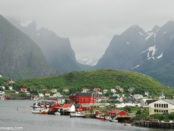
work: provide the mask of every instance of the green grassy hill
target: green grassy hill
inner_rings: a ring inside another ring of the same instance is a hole
[[[171,93],[172,93],[169,89],[152,78],[146,75],[135,72],[129,71],[116,70],[106,69],[102,69],[104,70],[89,71],[85,71],[73,72],[65,74],[55,77],[48,77],[36,78],[18,81],[15,85],[16,88],[25,87],[32,89],[30,90],[39,89],[37,90],[46,89],[57,88],[60,92],[64,88],[69,88],[74,92],[79,90],[82,88],[86,87],[92,89],[95,87],[99,87],[103,89],[107,88],[108,89],[112,88],[118,85],[122,87],[126,90],[130,87],[134,87],[135,89],[135,93],[144,93],[144,91],[149,91],[151,94],[158,95],[160,94],[162,90],[166,93],[170,92]]]

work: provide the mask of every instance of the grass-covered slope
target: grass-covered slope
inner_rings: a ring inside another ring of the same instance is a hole
[[[156,95],[161,93],[161,90],[164,90],[166,93],[168,89],[157,81],[150,77],[146,75],[135,72],[129,71],[116,70],[106,69],[102,69],[104,70],[89,71],[85,71],[73,72],[58,76],[59,77],[53,77],[37,78],[18,81],[15,86],[18,88],[19,87],[26,87],[31,89],[45,89],[58,88],[60,92],[63,88],[70,88],[72,91],[81,90],[79,89],[85,87],[93,89],[95,87],[99,87],[103,89],[105,88],[109,89],[114,87],[118,85],[122,87],[126,90],[130,87],[135,87],[136,94],[137,93],[144,93],[144,91],[148,91],[152,94]]]

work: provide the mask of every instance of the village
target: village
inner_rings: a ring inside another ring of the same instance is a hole
[[[173,96],[165,96],[162,90],[160,97],[152,98],[149,94],[149,92],[144,92],[144,94],[133,94],[135,88],[131,87],[128,89],[129,95],[126,94],[124,88],[118,85],[113,88],[109,89],[94,88],[92,90],[89,88],[83,88],[76,92],[72,93],[69,88],[63,88],[62,92],[58,92],[57,88],[49,90],[43,89],[36,94],[32,94],[28,88],[21,88],[18,91],[14,89],[12,85],[16,82],[10,79],[6,85],[7,86],[0,86],[0,98],[3,100],[10,100],[21,99],[19,100],[29,99],[34,101],[32,108],[32,114],[44,114],[65,115],[69,115],[70,117],[74,117],[93,118],[101,120],[105,120],[113,122],[129,123],[134,125],[148,127],[170,128],[174,128],[174,101]],[[11,95],[10,92],[14,92]]]

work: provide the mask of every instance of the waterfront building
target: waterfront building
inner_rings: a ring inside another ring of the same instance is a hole
[[[91,94],[93,93],[83,93],[79,92],[75,94],[74,94],[69,97],[70,100],[72,100],[77,104],[86,104],[95,103],[96,102],[96,98]]]
[[[149,105],[149,115],[156,114],[166,114],[164,113],[169,114],[172,112],[174,112],[174,100],[162,99],[164,100],[159,100],[154,102],[150,104]]]

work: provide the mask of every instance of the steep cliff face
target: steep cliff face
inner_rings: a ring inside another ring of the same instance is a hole
[[[37,26],[35,22],[31,22],[30,24],[23,26],[21,26],[20,22],[14,21],[13,22],[13,23],[17,28],[21,30],[31,38],[41,49],[46,58],[52,66],[53,66],[62,72],[68,72],[78,70],[82,69],[81,68],[81,67],[77,61],[76,62],[75,54],[71,46],[70,42],[68,38],[62,38],[58,36],[52,31],[45,28],[37,29]]]
[[[15,27],[7,20],[2,16],[0,16],[0,71],[2,75],[13,79],[22,79],[34,77],[45,76],[55,75],[59,72],[55,69],[50,65],[49,65],[44,56],[42,53],[41,49],[35,44],[35,42],[22,32]]]

